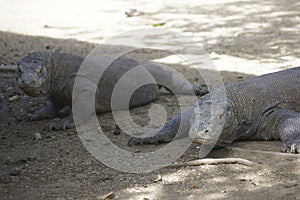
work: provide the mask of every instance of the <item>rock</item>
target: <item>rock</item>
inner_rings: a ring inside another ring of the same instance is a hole
[[[105,195],[100,199],[104,200],[113,199],[115,196],[116,195],[112,192],[109,193]]]
[[[17,168],[12,169],[9,174],[10,175],[12,176],[16,176],[20,174],[21,172],[21,168],[15,167]]]
[[[162,176],[161,175],[157,175],[159,176],[152,181],[155,183],[163,181],[162,180]]]
[[[42,138],[41,134],[38,132],[36,133],[35,134],[35,141],[41,140]]]
[[[136,9],[131,8],[127,8],[126,10],[125,8],[125,15],[128,17],[138,16],[144,14]]]
[[[20,95],[15,95],[13,96],[8,99],[10,101],[8,102],[13,102],[19,100],[20,99]]]
[[[115,131],[112,133],[115,135],[120,135],[121,131],[120,127],[117,125],[115,127]]]

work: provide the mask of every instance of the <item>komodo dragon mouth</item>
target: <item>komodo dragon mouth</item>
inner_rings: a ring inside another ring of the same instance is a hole
[[[32,87],[23,87],[23,89],[20,85],[20,87],[23,91],[24,93],[30,96],[34,97],[38,97],[42,95],[44,95],[48,93],[48,91],[45,91],[41,89]]]

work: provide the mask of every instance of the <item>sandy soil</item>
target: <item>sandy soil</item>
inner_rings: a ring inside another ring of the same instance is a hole
[[[280,141],[266,142],[259,141],[245,142],[235,142],[233,146],[248,150],[226,149],[212,151],[208,157],[215,158],[238,157],[258,162],[260,166],[247,166],[236,164],[225,164],[175,168],[164,168],[150,173],[140,174],[125,173],[109,168],[91,156],[82,144],[75,130],[50,132],[42,131],[47,120],[34,122],[21,122],[17,119],[24,114],[33,112],[44,105],[44,98],[31,98],[23,94],[17,86],[13,73],[0,71],[0,118],[0,164],[0,199],[101,199],[112,192],[115,199],[279,199],[299,199],[300,157],[284,154],[271,154],[264,152],[258,153],[250,150],[273,152],[280,152]],[[28,0],[21,4],[16,1],[7,1],[0,7],[0,65],[15,65],[22,56],[34,50],[45,50],[76,53],[85,56],[99,43],[118,33],[138,28],[159,26],[185,34],[202,45],[211,57],[223,77],[224,82],[239,81],[261,74],[297,66],[300,54],[299,27],[300,21],[299,2],[294,0],[254,1],[211,1],[211,3],[197,3],[190,1],[167,1],[156,3],[145,1],[134,2],[124,1],[115,1],[114,5],[101,1],[90,1],[83,5],[76,1],[69,6],[70,2],[61,4],[56,1],[43,2],[32,0]],[[133,152],[154,151],[164,145],[157,145],[127,147],[128,134],[116,134],[115,124],[111,114],[107,113],[98,118],[111,141],[126,150]],[[170,118],[178,112],[178,102],[172,94],[163,94],[155,103],[164,106]],[[144,125],[148,123],[148,111],[152,104],[131,110],[131,115],[138,124]],[[200,148],[194,143],[177,162],[182,162],[195,159]],[[171,65],[175,66],[192,81],[201,81],[194,73],[177,63]],[[135,8],[144,13],[129,18],[124,15],[125,8]],[[29,8],[23,8],[25,3]]]

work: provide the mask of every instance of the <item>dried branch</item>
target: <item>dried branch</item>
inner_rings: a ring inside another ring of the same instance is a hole
[[[13,71],[16,71],[17,67],[16,65],[9,65],[7,66],[0,66],[0,71],[11,71],[9,72]]]
[[[252,166],[259,165],[259,163],[247,160],[248,159],[238,158],[215,158],[217,159],[210,158],[206,158],[204,159],[200,159],[187,162],[172,164],[167,167],[177,167],[192,166],[209,165],[227,164],[239,164],[248,166]]]

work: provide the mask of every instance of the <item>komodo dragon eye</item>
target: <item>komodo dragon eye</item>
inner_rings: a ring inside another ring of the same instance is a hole
[[[40,66],[35,69],[37,70],[35,70],[38,75],[41,74],[41,73],[43,69],[43,68],[44,67]]]

